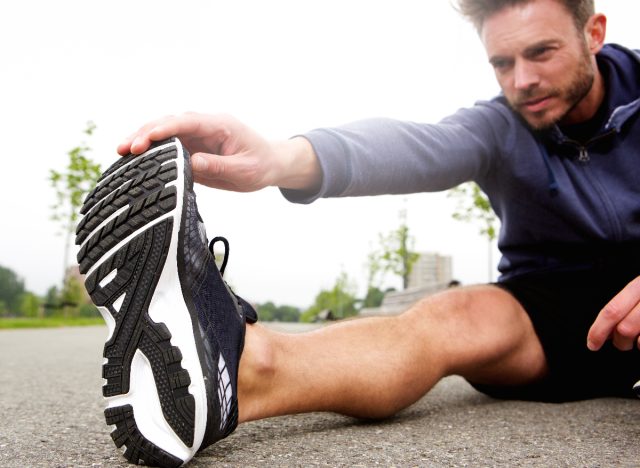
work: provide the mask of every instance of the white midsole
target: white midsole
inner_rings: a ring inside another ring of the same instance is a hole
[[[167,258],[149,306],[149,316],[155,322],[165,324],[172,336],[171,344],[179,348],[182,355],[181,366],[188,371],[191,381],[189,389],[195,400],[195,421],[193,446],[187,447],[170,427],[163,416],[150,364],[141,352],[137,351],[136,356],[140,355],[132,366],[129,393],[107,398],[107,408],[128,404],[132,406],[137,427],[146,439],[160,448],[186,461],[194,455],[201,445],[204,435],[207,418],[206,388],[194,337],[191,316],[183,298],[177,264],[179,236],[181,226],[184,195],[184,159],[182,147],[178,142],[177,172],[179,176],[175,182],[177,189],[177,201],[176,208],[168,214],[143,227],[140,231],[145,230],[169,216],[173,217],[173,230]],[[106,255],[96,265],[106,258],[138,233],[138,231],[120,243]]]

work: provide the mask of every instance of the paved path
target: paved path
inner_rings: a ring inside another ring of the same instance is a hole
[[[400,467],[423,466],[490,466],[583,467],[640,466],[640,401],[605,399],[558,405],[493,400],[476,392],[460,378],[452,377],[444,380],[422,400],[393,419],[378,423],[366,423],[333,414],[314,414],[275,418],[243,425],[229,438],[207,449],[191,463],[190,467],[223,466],[396,466]],[[107,335],[104,327],[0,331],[0,467],[129,467],[112,444],[102,413],[100,365],[103,339]]]

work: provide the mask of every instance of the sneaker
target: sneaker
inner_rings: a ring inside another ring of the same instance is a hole
[[[81,211],[83,217],[76,232],[76,244],[81,246],[77,257],[88,293],[106,321],[108,334],[104,348],[103,393],[107,403],[105,414],[107,424],[115,426],[111,435],[117,447],[125,447],[124,456],[132,463],[170,467],[181,466],[203,448],[229,435],[237,425],[237,379],[239,360],[243,348],[246,322],[255,322],[257,317],[252,307],[232,292],[223,280],[212,253],[207,247],[206,233],[196,205],[189,155],[177,138],[153,144],[147,152],[139,156],[130,155],[120,159],[103,174],[96,187],[87,197]]]

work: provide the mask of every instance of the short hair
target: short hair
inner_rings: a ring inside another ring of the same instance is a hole
[[[494,14],[507,7],[526,4],[536,0],[453,0],[454,7],[475,26],[476,30],[480,32],[486,19]],[[577,29],[581,31],[584,27],[591,16],[595,13],[594,0],[554,0],[563,5],[572,16]]]

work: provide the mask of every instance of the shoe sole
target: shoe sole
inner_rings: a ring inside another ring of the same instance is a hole
[[[180,279],[181,261],[181,230],[185,217],[186,193],[193,188],[188,158],[177,138],[157,144],[143,155],[123,157],[104,173],[97,186],[87,197],[81,212],[84,216],[78,226],[76,243],[81,245],[78,258],[81,273],[86,274],[85,286],[92,300],[98,307],[108,327],[108,336],[104,347],[103,394],[107,402],[105,416],[107,424],[115,426],[111,435],[117,447],[125,447],[124,456],[132,463],[172,467],[181,465],[190,459],[201,445],[207,421],[207,397],[201,362],[201,343],[194,337],[199,335],[197,311],[183,298]]]

